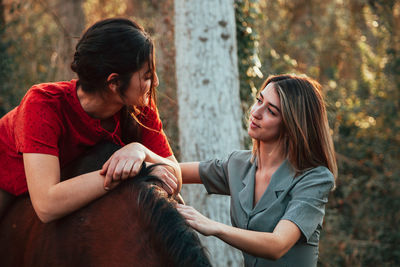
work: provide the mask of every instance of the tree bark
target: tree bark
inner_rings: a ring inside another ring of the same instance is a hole
[[[55,0],[55,6],[53,7],[47,6],[48,10],[53,17],[60,31],[60,37],[56,51],[52,59],[52,63],[57,70],[54,79],[57,80],[68,80],[74,78],[75,75],[70,68],[70,65],[73,59],[73,55],[75,50],[75,46],[86,26],[85,21],[85,15],[82,6],[84,0],[72,0],[68,1],[60,0]],[[50,3],[53,0],[49,0]]]
[[[175,0],[175,26],[176,70],[178,91],[181,161],[194,161],[226,157],[231,151],[242,148],[241,111],[240,107],[235,18],[233,0],[223,0],[217,1]],[[182,194],[188,205],[193,206],[206,216],[223,223],[230,224],[229,213],[229,197],[207,195],[203,186],[185,185]],[[208,249],[213,266],[243,266],[243,261],[240,252],[214,237],[201,237],[202,242]]]

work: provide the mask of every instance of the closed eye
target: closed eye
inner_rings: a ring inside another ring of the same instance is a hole
[[[274,117],[276,115],[268,106],[268,110],[270,114],[271,113]]]

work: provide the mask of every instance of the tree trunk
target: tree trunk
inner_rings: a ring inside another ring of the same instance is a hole
[[[241,112],[239,94],[239,83],[234,9],[233,0],[208,1],[184,0],[175,0],[175,27],[176,69],[178,90],[181,161],[194,161],[226,157],[228,153],[236,149],[241,149],[242,143]],[[185,185],[182,194],[188,205],[193,206],[207,217],[230,225],[229,212],[229,197],[223,196],[208,196],[203,186]],[[208,249],[213,266],[243,266],[243,261],[240,252],[214,237],[201,237],[202,241]]]
[[[60,31],[60,36],[56,53],[52,58],[52,62],[57,70],[54,79],[57,80],[69,80],[75,76],[70,67],[75,49],[75,46],[86,26],[85,21],[85,15],[82,6],[84,0],[72,0],[68,1],[60,0],[55,0],[56,4],[54,8],[50,8],[48,12],[53,12],[54,19],[57,24]]]

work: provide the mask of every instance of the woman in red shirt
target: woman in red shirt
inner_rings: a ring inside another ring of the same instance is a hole
[[[87,30],[78,43],[71,68],[78,76],[78,80],[35,85],[27,92],[20,105],[0,119],[0,216],[13,198],[28,191],[35,211],[43,222],[49,222],[72,212],[105,194],[123,180],[136,175],[144,161],[152,163],[165,163],[169,167],[158,167],[158,172],[162,172],[167,192],[179,191],[181,183],[180,168],[170,148],[162,127],[155,104],[155,89],[159,83],[155,71],[154,48],[153,42],[141,26],[128,19],[107,19],[96,23]],[[82,175],[60,182],[60,169],[99,142],[106,140],[124,146],[112,155],[100,170]]]

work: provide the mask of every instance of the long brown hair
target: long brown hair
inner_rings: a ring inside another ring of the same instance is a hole
[[[332,172],[335,178],[337,177],[337,167],[335,153],[332,139],[328,122],[327,115],[320,84],[316,81],[306,76],[284,75],[275,75],[267,78],[261,87],[260,91],[264,89],[268,84],[273,83],[275,89],[280,98],[282,117],[281,140],[284,146],[284,150],[289,161],[295,169],[297,175],[302,173],[307,170],[319,166],[325,166]],[[253,139],[253,156],[257,156],[259,149],[259,141]]]

